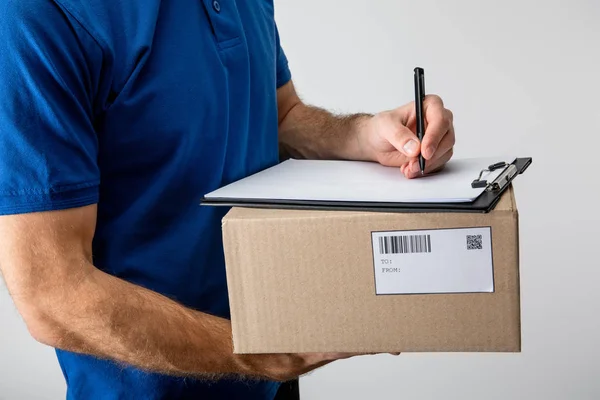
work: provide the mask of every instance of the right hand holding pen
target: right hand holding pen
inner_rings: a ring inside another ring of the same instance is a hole
[[[382,165],[400,167],[402,173],[408,178],[415,178],[421,176],[418,160],[419,153],[427,160],[426,172],[434,172],[441,169],[452,158],[455,141],[455,135],[452,112],[444,106],[442,99],[435,95],[426,95],[424,102],[424,114],[426,128],[423,143],[419,143],[416,133],[416,117],[414,101],[396,109],[378,113],[368,121],[359,138],[359,142],[366,153],[366,159],[378,162]]]

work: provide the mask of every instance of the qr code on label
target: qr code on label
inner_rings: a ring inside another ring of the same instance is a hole
[[[467,249],[470,250],[480,250],[483,248],[482,243],[482,235],[468,235],[466,236],[467,242]]]

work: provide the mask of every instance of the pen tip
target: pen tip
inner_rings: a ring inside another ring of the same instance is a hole
[[[421,172],[421,176],[423,176],[425,174],[423,170],[419,171]]]

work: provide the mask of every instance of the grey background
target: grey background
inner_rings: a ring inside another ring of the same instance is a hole
[[[600,142],[599,93],[600,3],[594,0],[562,1],[506,0],[499,2],[467,0],[445,1],[325,0],[281,1],[275,2],[279,28],[297,87],[304,100],[339,112],[376,111],[395,107],[413,100],[412,69],[419,64],[426,69],[426,91],[440,94],[454,114],[457,133],[456,157],[513,154],[534,157],[533,167],[514,184],[520,215],[523,353],[517,354],[404,354],[399,357],[373,356],[335,363],[302,379],[302,399],[600,399],[599,294],[597,287],[600,277],[598,256],[599,188],[596,156]],[[32,341],[4,288],[0,284],[0,399],[63,399],[65,386],[52,350]]]

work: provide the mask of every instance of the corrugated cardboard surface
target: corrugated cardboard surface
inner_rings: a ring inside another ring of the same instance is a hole
[[[233,208],[222,221],[235,352],[242,353],[309,352],[426,352],[482,351],[511,352],[520,351],[520,321],[518,239],[518,212],[511,187],[493,211],[487,214],[449,213],[429,214],[280,210]],[[494,274],[494,293],[399,295],[376,296],[375,292],[371,231],[467,227],[491,226]]]

